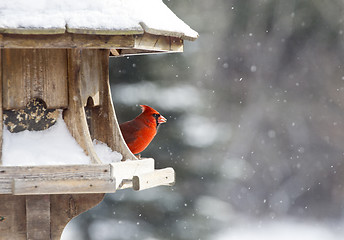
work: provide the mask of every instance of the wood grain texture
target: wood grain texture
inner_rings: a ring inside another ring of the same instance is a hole
[[[0,48],[36,48],[34,49],[43,48],[92,48],[96,49],[127,48],[132,48],[135,44],[134,35],[101,35],[79,34],[63,33],[65,34],[57,34],[35,35],[7,34],[0,34]]]
[[[63,34],[67,31],[69,33],[85,34],[102,35],[125,35],[142,34],[144,29],[138,28],[135,30],[110,30],[106,29],[100,30],[102,29],[80,28],[71,28],[67,25],[66,24],[66,28],[44,28],[46,29],[38,28],[0,28],[0,33],[13,34],[30,35],[34,34],[35,35],[44,35]]]
[[[39,98],[43,100],[49,109],[62,108],[66,108],[68,105],[67,78],[67,55],[65,49],[1,49],[2,53],[2,72],[3,80],[2,84],[3,90],[3,108],[7,110],[12,109],[21,109],[25,108],[27,103],[33,98]]]
[[[53,216],[51,219],[51,240],[59,240],[64,229],[67,223],[73,218],[95,206],[99,204],[104,198],[104,194],[65,194],[61,195],[50,195],[51,203],[51,216]]]
[[[81,59],[81,49],[68,49],[68,80],[69,100],[69,104],[68,109],[64,111],[64,120],[69,130],[78,143],[84,150],[87,155],[91,158],[91,162],[94,163],[101,164],[100,160],[96,154],[92,141],[87,123],[82,96],[84,91],[86,91],[82,84]]]
[[[166,36],[156,35],[155,35],[147,33],[144,34],[135,36],[135,44],[133,48],[135,49],[148,50],[159,51],[178,52],[182,52],[183,50],[183,40],[179,38]]]
[[[156,35],[151,34],[147,33],[142,34],[144,35],[135,35],[135,45],[131,48],[118,49],[115,51],[110,51],[113,53],[112,56],[116,56],[141,55],[153,54],[166,53],[170,53],[183,52],[183,48],[184,44],[183,39],[175,37]]]
[[[51,28],[47,29],[37,28],[0,28],[0,33],[7,34],[23,34],[21,35],[27,34],[25,35],[34,34],[41,34],[45,35],[52,34],[61,34],[65,33],[66,29],[67,28]]]
[[[100,203],[104,199],[104,194],[64,194],[60,195],[50,195],[26,196],[0,195],[0,220],[0,240],[12,240],[42,239],[46,240],[50,239],[55,240],[59,240],[66,225],[71,219],[86,211]]]
[[[12,239],[21,240],[25,240],[27,236],[26,235],[26,196],[0,195],[0,216],[2,220],[0,222],[0,240],[7,240]]]
[[[14,195],[29,195],[52,194],[70,194],[93,193],[112,193],[116,191],[115,179],[108,177],[103,179],[99,178],[78,178],[68,179],[64,178],[60,179],[56,178],[44,178],[34,179],[30,178],[22,179],[13,179],[13,189],[12,191]]]
[[[13,179],[9,178],[4,178],[6,179],[0,179],[0,194],[12,194],[13,192]]]
[[[105,143],[113,150],[118,152],[122,154],[123,160],[132,159],[130,160],[137,159],[131,152],[127,146],[120,131],[119,126],[113,105],[112,100],[110,89],[108,67],[109,69],[109,50],[98,50],[97,54],[92,54],[93,60],[98,64],[89,64],[90,66],[97,67],[96,73],[90,74],[82,74],[83,78],[88,78],[82,82],[86,82],[95,81],[94,77],[98,77],[99,88],[99,106],[89,106],[90,118],[90,129],[92,138],[101,141]],[[93,79],[89,78],[93,76]]]
[[[175,181],[175,172],[173,168],[169,167],[170,168],[167,168],[156,170],[152,172],[140,174],[137,175],[132,177],[133,185],[133,189],[136,190],[144,190],[146,189],[164,185],[170,186],[174,185]]]
[[[89,98],[92,98],[92,102],[94,106],[99,106],[99,93],[101,81],[103,77],[103,68],[107,68],[107,65],[104,66],[102,61],[100,61],[101,55],[103,51],[98,49],[83,49],[80,54],[81,60],[80,70],[81,80],[81,95],[82,103],[85,107]]]
[[[3,80],[3,74],[2,55],[2,49],[0,49],[0,167],[2,164],[2,154],[3,136],[3,90],[2,92],[3,88],[2,86]]]
[[[143,34],[143,29],[139,28],[131,30],[115,30],[103,29],[105,30],[97,29],[88,29],[82,28],[84,29],[78,28],[70,28],[67,24],[67,32],[71,33],[82,34],[104,35],[128,35]]]
[[[12,188],[16,187],[13,183],[15,179],[32,179],[29,181],[42,181],[42,179],[53,180],[61,180],[65,179],[71,181],[71,183],[76,180],[82,181],[84,185],[88,181],[86,180],[90,180],[89,184],[92,184],[92,179],[108,179],[112,178],[111,174],[110,165],[106,164],[98,165],[75,165],[53,166],[0,166],[0,194],[12,194],[16,191]],[[65,190],[73,191],[72,188],[75,187],[75,191],[80,190],[80,186],[70,185],[72,186],[64,185]],[[108,186],[108,190],[112,189],[111,193],[115,191],[114,185]],[[94,187],[90,187],[92,188],[88,188],[88,192],[95,192]],[[27,193],[30,194],[38,194],[39,190],[35,188],[33,193]],[[58,189],[54,189],[55,193],[57,192],[61,193]],[[99,186],[99,188],[103,188],[103,186]],[[69,182],[66,180],[65,184]],[[49,186],[49,183],[46,184]]]
[[[169,52],[158,50],[151,50],[133,49],[117,49],[118,55],[111,54],[110,57],[116,57],[133,56],[145,55],[154,54],[162,54],[171,53]]]
[[[26,196],[26,220],[27,240],[45,240],[50,239],[50,195],[41,195],[39,196]]]
[[[0,179],[11,178],[24,178],[28,177],[33,178],[47,178],[51,177],[62,178],[78,178],[82,177],[89,178],[94,178],[98,177],[100,178],[104,177],[109,176],[111,170],[109,164],[99,164],[95,165],[62,165],[40,166],[0,166]]]

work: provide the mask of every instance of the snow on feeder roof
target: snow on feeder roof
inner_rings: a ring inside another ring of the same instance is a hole
[[[112,35],[141,34],[145,32],[153,34],[177,37],[189,40],[195,40],[199,35],[181,20],[160,0],[115,0],[111,1],[105,0],[100,0],[96,1],[92,0],[81,1],[76,0],[72,1],[68,0],[29,0],[25,1],[21,0],[14,0],[1,3],[0,8],[1,19],[0,20],[0,32],[5,33],[28,34],[53,34],[69,32],[69,33],[100,34]]]
[[[160,0],[100,0],[96,1],[92,0],[25,0],[13,0],[0,2],[0,33],[19,34],[58,34],[69,33],[99,35],[130,35],[147,33],[157,35],[175,37],[187,40],[194,40],[198,37],[198,33],[192,29],[180,19]]]

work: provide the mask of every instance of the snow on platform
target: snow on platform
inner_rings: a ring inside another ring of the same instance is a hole
[[[26,130],[18,133],[11,133],[5,125],[3,132],[3,147],[2,156],[3,166],[25,166],[48,165],[90,164],[90,158],[86,155],[81,147],[77,143],[70,133],[61,115],[54,125],[46,130],[40,131],[30,131]],[[95,140],[94,142],[95,150],[99,158],[105,163],[119,162],[122,158],[121,154],[115,151],[112,151],[105,143]]]
[[[29,34],[61,34],[67,32],[71,33],[90,34],[120,35],[133,34],[142,34],[145,32],[158,35],[177,37],[188,40],[194,40],[198,37],[198,33],[192,29],[180,19],[160,0],[54,0],[11,0],[11,1],[0,1],[0,33]]]

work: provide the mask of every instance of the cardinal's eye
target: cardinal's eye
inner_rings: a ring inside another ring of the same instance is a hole
[[[160,114],[158,114],[155,113],[151,115],[155,118],[156,123],[156,127],[160,126],[159,125],[159,120]]]
[[[155,114],[152,114],[154,118],[158,119],[160,116],[160,114],[153,113]]]

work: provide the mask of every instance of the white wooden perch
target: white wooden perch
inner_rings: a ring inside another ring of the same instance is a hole
[[[141,190],[162,185],[173,185],[175,180],[175,174],[173,168],[167,168],[159,170],[154,170],[154,159],[143,159],[109,164],[85,165],[42,166],[0,166],[0,194],[27,195],[58,194],[74,194],[97,193],[112,193],[119,189],[132,188],[135,190]]]

